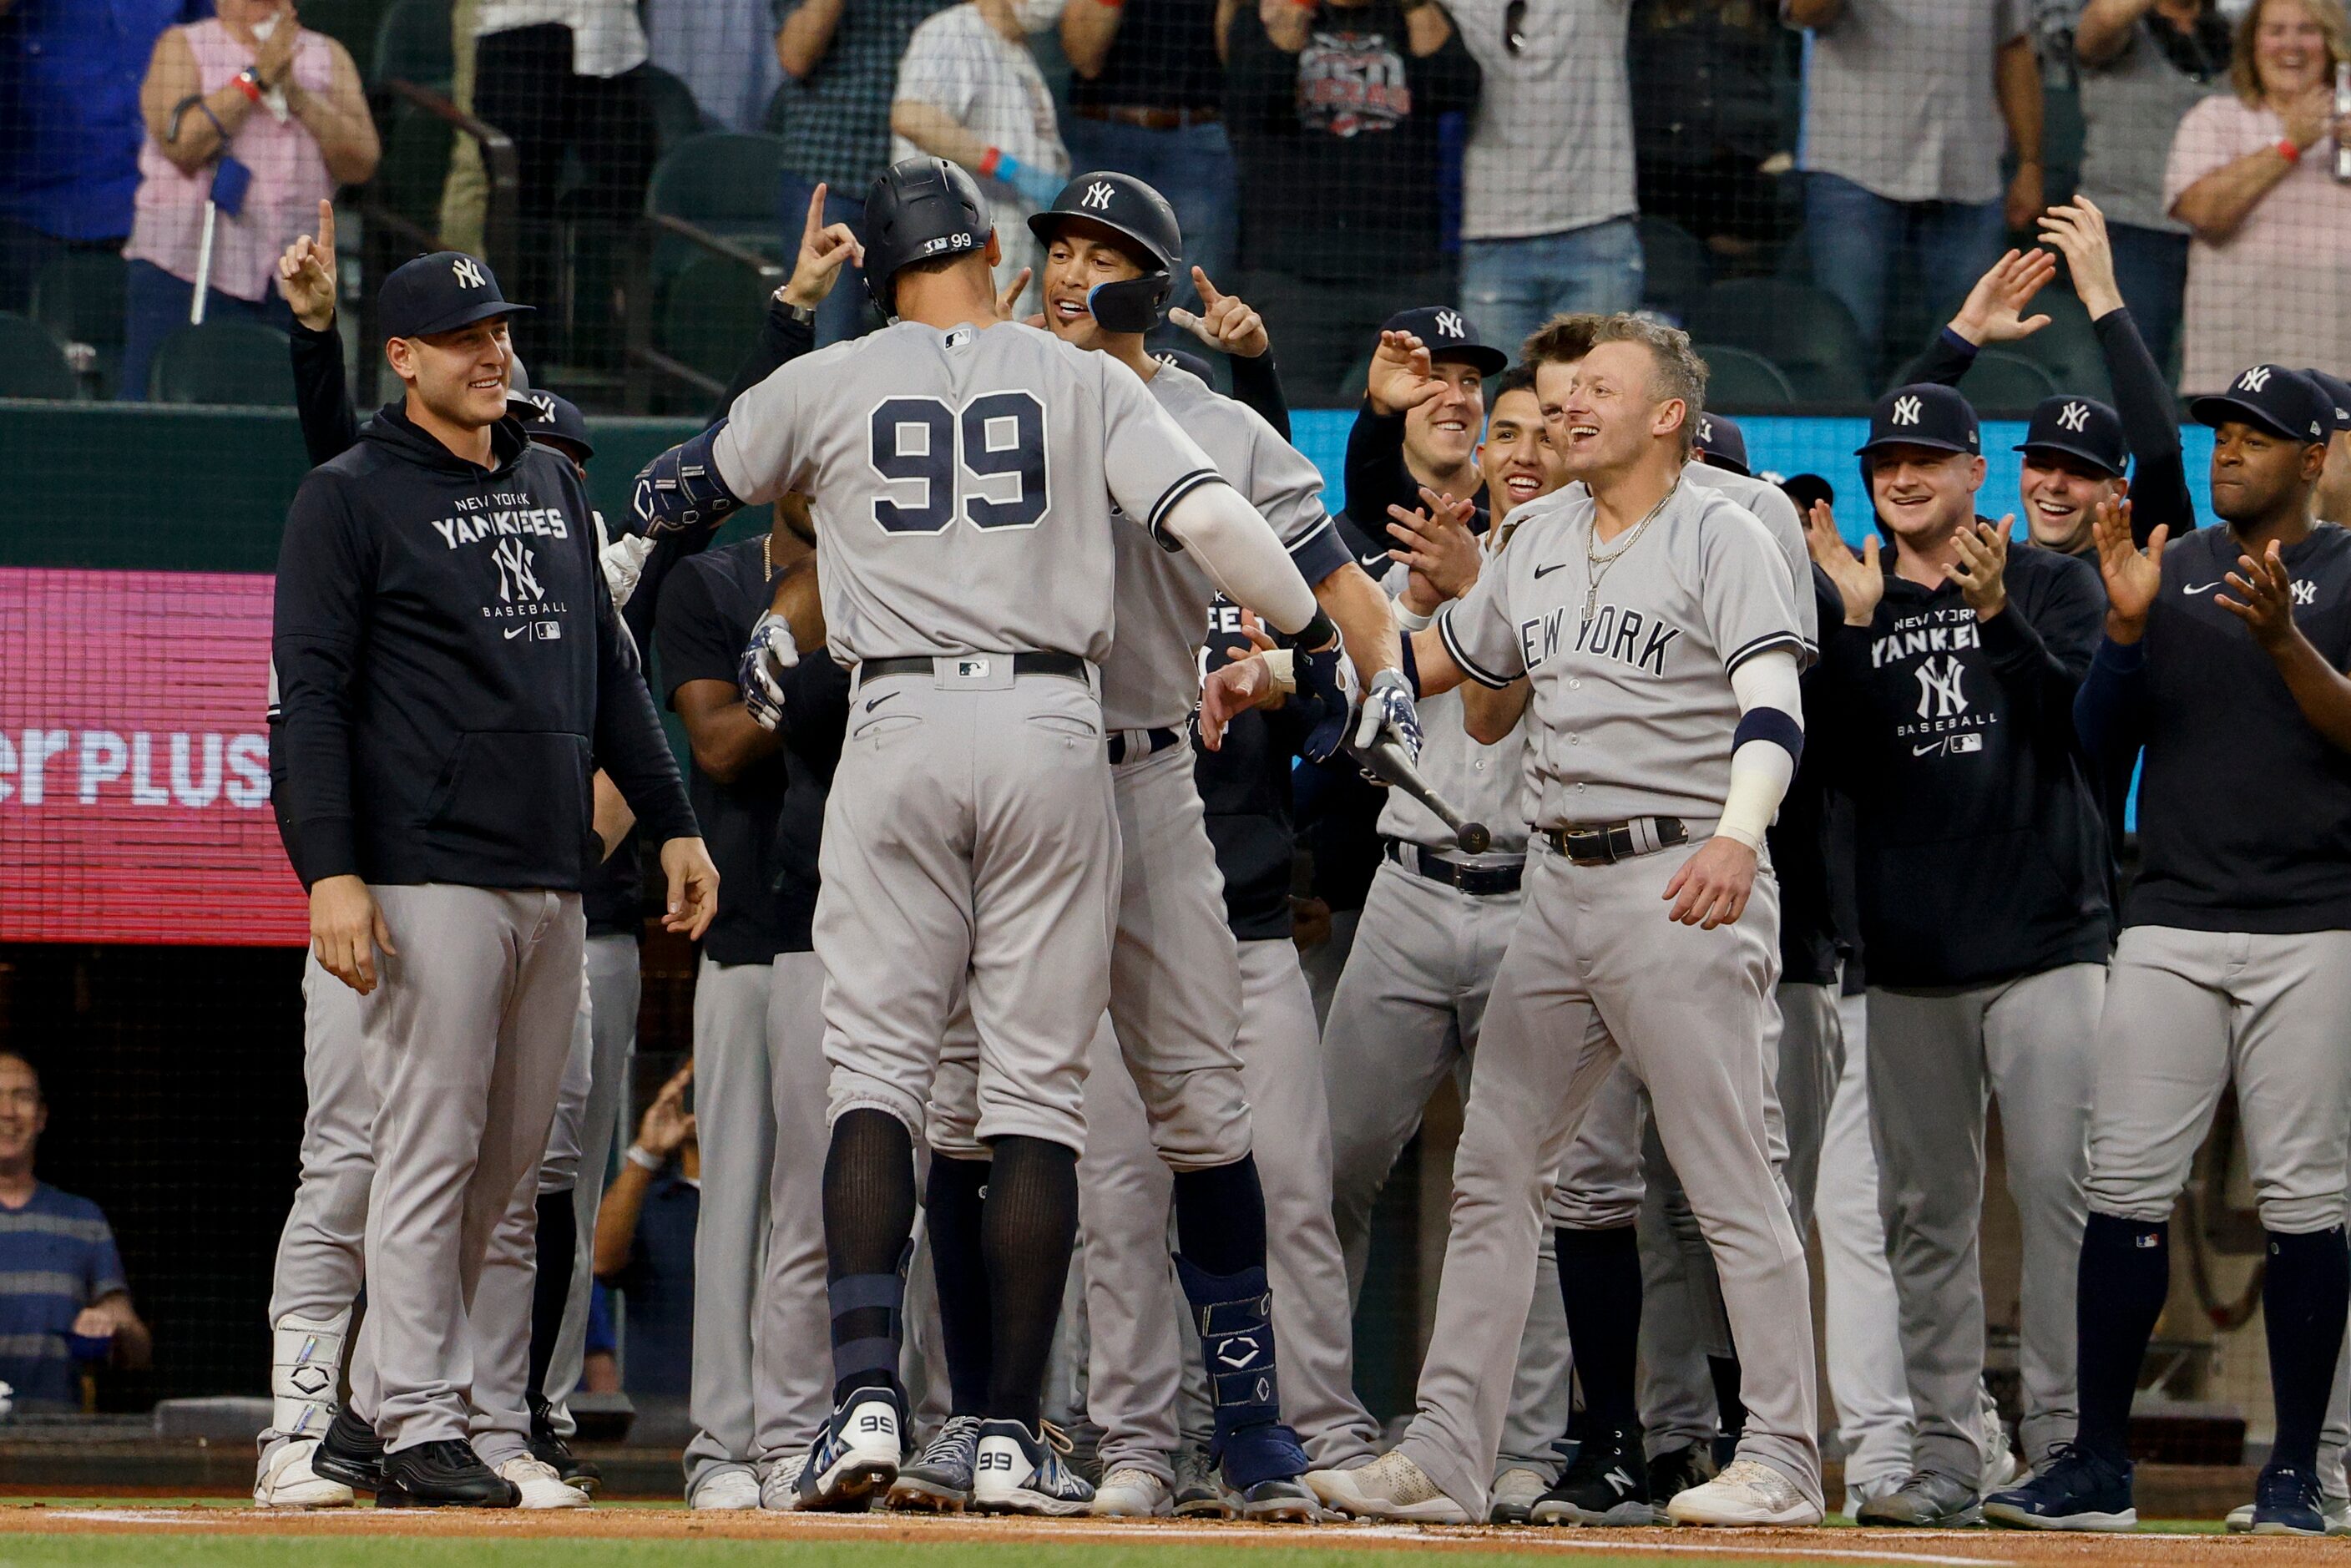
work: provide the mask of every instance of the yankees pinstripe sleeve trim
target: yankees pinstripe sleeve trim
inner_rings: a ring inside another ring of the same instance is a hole
[[[1796,632],[1782,630],[1755,638],[1729,653],[1725,660],[1726,673],[1735,673],[1740,666],[1761,654],[1781,649],[1791,650],[1802,663],[1815,653]]]
[[[1182,476],[1165,492],[1152,508],[1146,525],[1151,537],[1162,549],[1173,553],[1181,553],[1183,545],[1164,531],[1164,524],[1173,507],[1186,495],[1207,484],[1226,482],[1219,472],[1211,468],[1193,471]]]
[[[1484,669],[1466,653],[1453,631],[1451,607],[1436,622],[1440,638],[1447,653],[1464,673],[1482,685],[1497,689],[1508,686],[1512,678],[1498,675]]]

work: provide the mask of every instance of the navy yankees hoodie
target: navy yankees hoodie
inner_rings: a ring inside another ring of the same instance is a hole
[[[448,883],[486,887],[576,890],[601,856],[592,834],[592,768],[608,771],[654,841],[696,833],[694,817],[655,714],[633,644],[619,625],[599,565],[590,505],[569,464],[531,443],[511,418],[493,428],[493,465],[486,470],[455,455],[392,405],[367,423],[356,445],[312,471],[298,488],[283,538],[276,591],[272,664],[286,772],[281,816],[289,857],[306,887],[327,876],[354,873],[371,883]]]
[[[1807,690],[1807,755],[1821,747],[1823,780],[1849,796],[1855,808],[1856,904],[1869,983],[1900,988],[1976,985],[2107,957],[2111,936],[2105,831],[2073,719],[2074,701],[2099,642],[2105,601],[2097,573],[2077,559],[2012,543],[2003,573],[2009,602],[1999,616],[1980,623],[1954,580],[1931,591],[1897,575],[1886,551],[1885,595],[1867,628],[1844,625],[1842,601],[1815,568],[1823,594],[1823,654]]]

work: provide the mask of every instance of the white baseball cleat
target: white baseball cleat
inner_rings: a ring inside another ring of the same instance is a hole
[[[757,1504],[760,1509],[772,1511],[789,1511],[799,1507],[798,1486],[801,1472],[809,1457],[804,1453],[783,1455],[768,1463],[758,1487]]]
[[[1094,1490],[1065,1460],[1071,1446],[1065,1435],[1048,1423],[1034,1432],[1019,1420],[988,1419],[980,1424],[976,1451],[972,1506],[983,1512],[1064,1517],[1090,1512],[1094,1500]]]
[[[747,1511],[762,1507],[762,1488],[756,1471],[732,1467],[713,1472],[704,1478],[688,1497],[689,1507],[695,1511]]]
[[[1677,1525],[1726,1526],[1808,1526],[1821,1523],[1824,1516],[1821,1507],[1804,1498],[1794,1482],[1774,1469],[1757,1460],[1738,1458],[1711,1480],[1675,1495],[1666,1510],[1671,1522]]]
[[[1169,1482],[1155,1473],[1136,1466],[1121,1466],[1109,1472],[1097,1489],[1091,1512],[1100,1517],[1150,1518],[1170,1517],[1174,1512],[1173,1490]]]
[[[311,1440],[279,1442],[261,1463],[253,1493],[255,1507],[266,1509],[311,1509],[351,1506],[355,1500],[352,1488],[314,1473],[310,1461],[318,1442]]]
[[[519,1507],[526,1510],[549,1510],[590,1507],[590,1500],[586,1492],[563,1481],[553,1467],[528,1454],[510,1459],[497,1468],[497,1474],[517,1488],[520,1495]]]
[[[1325,1507],[1353,1518],[1458,1524],[1470,1523],[1467,1511],[1442,1491],[1413,1460],[1395,1449],[1365,1465],[1353,1469],[1310,1471],[1304,1479]]]
[[[1489,1493],[1489,1521],[1499,1524],[1528,1523],[1533,1505],[1549,1489],[1550,1483],[1541,1472],[1526,1467],[1513,1467],[1504,1470],[1494,1481]]]

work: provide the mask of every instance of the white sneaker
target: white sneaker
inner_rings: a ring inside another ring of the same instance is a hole
[[[1983,1458],[1979,1495],[1986,1497],[2021,1484],[2029,1475],[2029,1469],[2016,1454],[2005,1427],[1995,1409],[1987,1409],[1983,1423]]]
[[[529,1511],[590,1507],[588,1493],[563,1481],[553,1467],[527,1454],[508,1460],[497,1468],[497,1474],[518,1489],[520,1495],[519,1507]]]
[[[1325,1507],[1354,1518],[1459,1524],[1471,1522],[1466,1511],[1441,1490],[1416,1463],[1398,1450],[1392,1450],[1367,1465],[1352,1469],[1310,1471],[1304,1479]]]
[[[1673,1524],[1729,1526],[1755,1525],[1810,1526],[1823,1522],[1823,1509],[1804,1498],[1793,1482],[1775,1469],[1756,1460],[1738,1458],[1711,1480],[1677,1494],[1667,1504],[1667,1515]]]
[[[809,1456],[804,1453],[785,1455],[768,1462],[757,1491],[757,1507],[769,1511],[789,1511],[799,1507],[798,1485]]]
[[[277,1442],[261,1462],[253,1493],[256,1508],[308,1509],[352,1506],[355,1500],[351,1487],[314,1474],[310,1461],[318,1445],[316,1439]]]
[[[762,1489],[758,1476],[753,1470],[732,1467],[711,1472],[695,1486],[688,1498],[689,1506],[693,1511],[744,1511],[757,1510],[762,1506]]]
[[[1489,1521],[1496,1523],[1524,1523],[1529,1521],[1533,1504],[1549,1490],[1550,1482],[1541,1472],[1524,1467],[1513,1467],[1503,1471],[1495,1480],[1489,1491]]]
[[[1172,1485],[1155,1473],[1135,1466],[1122,1466],[1110,1471],[1097,1489],[1091,1511],[1096,1516],[1156,1518],[1172,1516],[1174,1510]]]

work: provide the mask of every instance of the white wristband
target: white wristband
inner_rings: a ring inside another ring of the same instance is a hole
[[[658,1174],[663,1167],[664,1162],[640,1144],[632,1144],[625,1152],[624,1159],[652,1174]]]
[[[1295,693],[1298,689],[1295,670],[1294,649],[1278,648],[1265,652],[1261,654],[1276,690],[1286,695]]]
[[[1395,620],[1400,628],[1408,632],[1425,630],[1433,623],[1435,613],[1423,614],[1410,611],[1399,598],[1392,601]]]

